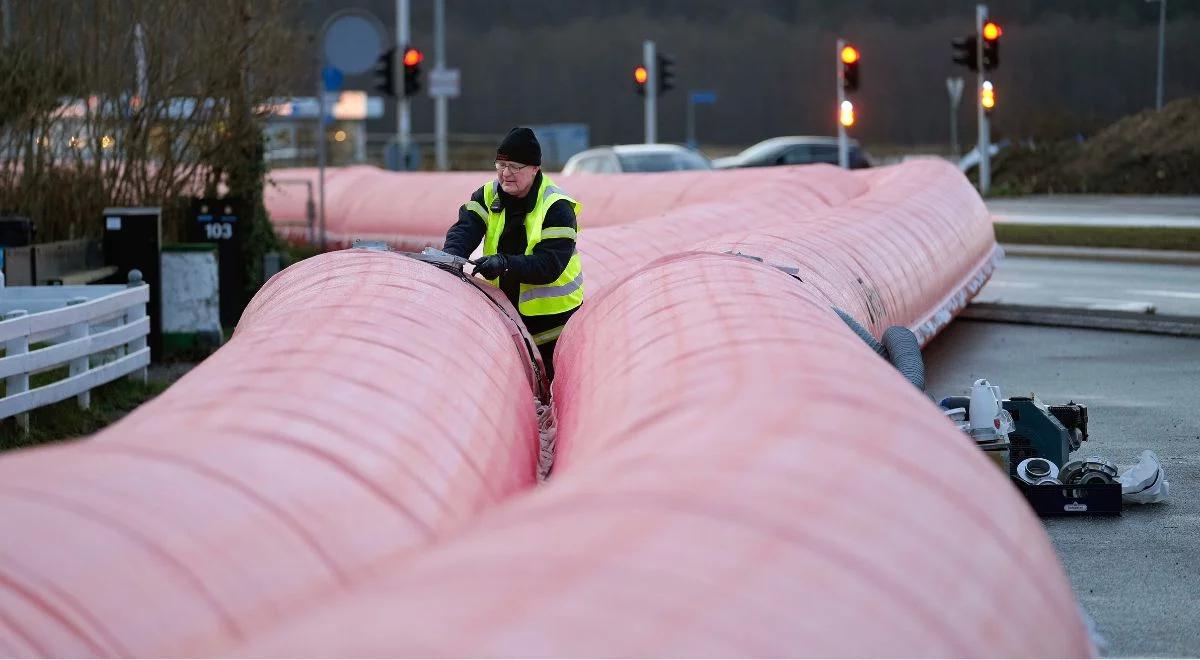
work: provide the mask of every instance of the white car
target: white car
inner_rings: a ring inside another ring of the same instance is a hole
[[[595,173],[653,172],[692,170],[712,170],[711,162],[703,155],[680,146],[667,144],[638,144],[597,147],[580,152],[568,159],[562,170],[562,174]]]
[[[838,141],[836,137],[814,136],[787,136],[772,138],[755,144],[734,156],[716,159],[712,164],[716,169],[811,164],[817,163],[838,164]],[[862,152],[857,141],[850,139],[848,143],[848,155],[850,167],[854,169],[870,167],[871,162],[868,156]]]

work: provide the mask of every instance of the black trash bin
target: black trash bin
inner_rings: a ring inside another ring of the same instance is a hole
[[[12,215],[0,215],[0,247],[22,247],[32,245],[34,238],[35,228],[31,219],[27,217]]]
[[[36,231],[32,220],[28,217],[13,215],[0,215],[0,268],[8,285],[30,285],[36,282],[36,267],[32,247]]]

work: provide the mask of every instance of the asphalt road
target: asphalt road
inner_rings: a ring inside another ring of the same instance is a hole
[[[1152,505],[1128,505],[1120,518],[1045,519],[1045,524],[1084,609],[1095,619],[1099,632],[1108,641],[1105,656],[1200,657],[1200,372],[1200,339],[956,320],[926,347],[927,389],[934,398],[967,393],[973,380],[983,377],[1000,386],[1003,396],[1033,392],[1049,404],[1072,400],[1089,405],[1089,440],[1080,453],[1105,456],[1123,466],[1135,462],[1142,449],[1153,449],[1161,459],[1172,487],[1169,501]]]
[[[1008,256],[1002,261],[991,279],[973,301],[1142,312],[1152,309],[1158,314],[1200,316],[1200,266],[1132,263]]]
[[[1200,229],[1200,197],[1178,197],[1096,196],[1087,195],[1055,196],[1048,195],[1013,198],[988,199],[987,206],[998,223],[1052,224],[1060,225],[1185,227]]]

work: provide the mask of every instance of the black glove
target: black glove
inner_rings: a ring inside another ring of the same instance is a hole
[[[509,267],[506,256],[502,254],[497,254],[484,257],[477,262],[472,274],[477,274],[481,275],[486,279],[493,279],[498,277],[508,271]]]

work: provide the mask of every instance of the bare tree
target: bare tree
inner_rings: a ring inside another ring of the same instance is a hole
[[[233,194],[249,198],[261,208],[262,162],[262,122],[272,99],[280,95],[296,57],[292,6],[288,0],[50,0],[16,5],[14,40],[0,52],[0,209],[32,216],[42,241],[97,233],[99,213],[104,205],[161,205],[168,210],[168,232],[177,237],[180,201],[197,194]]]

